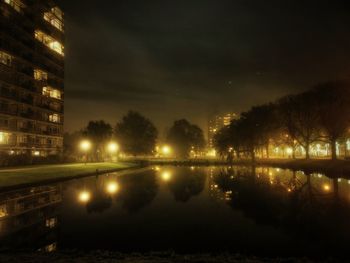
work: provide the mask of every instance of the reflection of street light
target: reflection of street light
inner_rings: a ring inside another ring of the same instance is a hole
[[[83,203],[87,203],[90,199],[91,197],[90,193],[86,191],[81,191],[83,192],[80,192],[78,197],[79,201]]]
[[[167,171],[164,171],[161,176],[164,181],[169,181],[171,178],[171,173]]]
[[[119,189],[119,185],[115,182],[111,182],[107,184],[106,190],[109,194],[113,194],[117,192]]]
[[[107,147],[108,152],[112,154],[117,152],[119,150],[119,146],[118,144],[114,142],[110,142]]]
[[[83,142],[82,140],[80,144],[80,148],[85,154],[85,166],[87,162],[87,152],[90,150],[91,146],[91,142],[87,140],[83,140]]]
[[[324,186],[323,187],[325,191],[329,191],[330,190],[330,186],[328,184],[324,184]]]

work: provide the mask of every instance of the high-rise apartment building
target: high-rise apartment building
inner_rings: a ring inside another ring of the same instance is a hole
[[[213,148],[213,140],[216,133],[222,128],[226,126],[230,125],[231,121],[238,118],[238,115],[234,113],[226,113],[228,114],[218,115],[213,118],[214,119],[209,120],[208,131],[208,143],[209,149]]]
[[[53,0],[0,0],[0,127],[0,151],[12,154],[31,154],[37,156],[43,156],[59,153],[62,149],[63,141],[64,99],[64,30],[63,13]]]

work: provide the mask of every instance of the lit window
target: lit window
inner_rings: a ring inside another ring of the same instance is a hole
[[[51,88],[52,87],[43,87],[42,95],[53,98],[60,99],[61,99],[61,92],[59,90]]]
[[[46,227],[50,228],[54,228],[57,224],[57,219],[55,218],[49,218],[51,219],[47,219],[46,222]]]
[[[50,36],[39,30],[36,30],[35,33],[35,38],[42,43],[48,47],[52,50],[63,56],[64,54],[64,48],[62,44]]]
[[[59,8],[55,7],[56,8],[52,8],[50,12],[45,12],[44,15],[44,20],[45,20],[51,24],[53,26],[59,30],[63,32],[63,24],[62,20],[63,14],[61,10]]]
[[[0,144],[5,145],[3,144],[8,144],[9,142],[9,137],[10,137],[9,133],[4,132],[0,132]]]
[[[39,81],[46,80],[48,79],[48,75],[47,72],[41,71],[43,70],[35,69],[34,72],[34,76],[35,80],[41,80]]]
[[[2,204],[1,206],[0,204],[0,218],[4,217],[8,215],[6,204]]]
[[[13,60],[12,56],[5,52],[1,51],[0,52],[0,63],[5,64],[3,65],[11,66],[12,62],[12,58]]]
[[[60,116],[57,114],[53,114],[49,115],[49,120],[50,122],[59,123],[60,121]]]
[[[52,252],[56,251],[57,248],[57,244],[56,243],[52,243],[52,244],[45,246],[45,251],[48,252]]]
[[[25,6],[22,2],[21,0],[4,0],[4,2],[8,4],[12,7],[18,12],[21,12],[22,10]]]

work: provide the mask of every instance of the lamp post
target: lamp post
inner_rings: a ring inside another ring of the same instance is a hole
[[[119,145],[115,142],[110,142],[107,146],[107,150],[111,156],[111,159],[113,159],[113,155],[117,153],[119,149]]]
[[[83,140],[82,142],[81,140],[80,147],[81,151],[84,152],[85,156],[85,166],[87,163],[87,154],[88,152],[91,148],[91,142],[87,140]]]

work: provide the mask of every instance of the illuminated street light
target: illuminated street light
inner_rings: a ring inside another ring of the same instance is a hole
[[[80,142],[80,146],[81,152],[82,150],[85,154],[85,166],[87,162],[87,153],[91,148],[91,142],[87,140],[84,140]]]
[[[79,193],[78,200],[83,203],[87,203],[91,198],[91,194],[90,193],[86,191],[83,191]]]
[[[119,150],[119,146],[118,144],[114,142],[110,142],[107,147],[108,152],[112,154],[117,152]]]
[[[119,189],[119,185],[115,182],[111,182],[107,184],[106,191],[110,194],[115,194]]]
[[[81,141],[80,145],[80,149],[85,152],[89,151],[91,148],[91,142],[87,140],[82,140],[84,141]]]
[[[167,155],[171,153],[171,148],[169,146],[165,145],[162,147],[162,153],[165,155]]]

